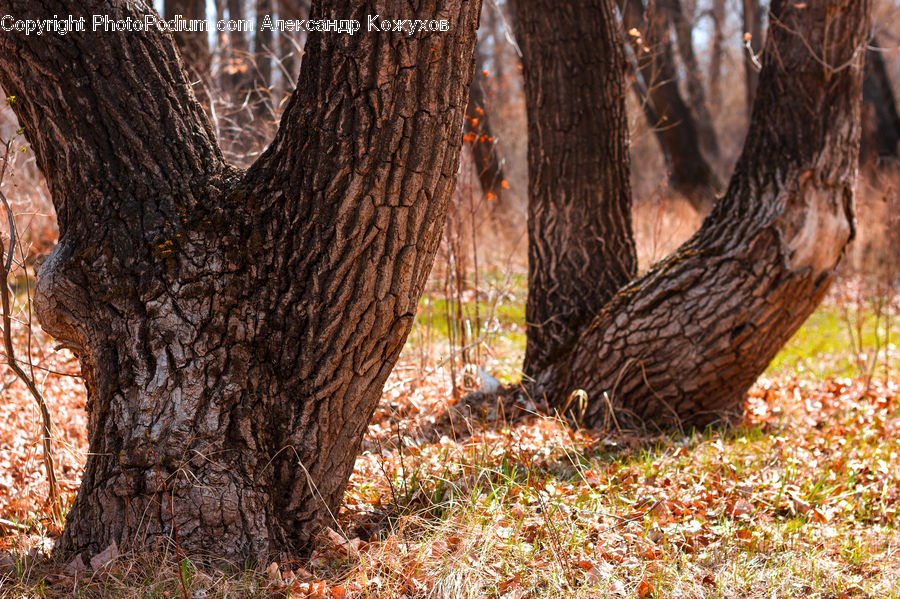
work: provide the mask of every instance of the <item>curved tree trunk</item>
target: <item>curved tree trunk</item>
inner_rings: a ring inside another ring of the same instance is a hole
[[[683,196],[698,212],[705,213],[712,208],[720,184],[701,150],[697,123],[690,109],[681,96],[678,86],[678,77],[665,13],[651,0],[651,10],[644,9],[643,0],[617,0],[627,36],[637,63],[637,73],[642,78],[647,95],[640,98],[645,115],[657,138],[669,169],[669,182],[672,189]]]
[[[529,290],[526,306],[527,346],[524,367],[526,377],[538,374],[571,342],[571,332],[588,324],[596,312],[636,271],[635,247],[632,239],[627,126],[622,72],[623,52],[612,7],[607,0],[579,0],[564,3],[553,0],[513,0],[510,4],[518,44],[522,50],[528,125],[529,200],[528,204]]]
[[[552,404],[564,409],[573,397],[579,398],[577,418],[590,425],[601,425],[609,416],[607,404],[632,421],[652,420],[702,426],[742,410],[744,394],[775,354],[817,306],[833,278],[834,269],[853,233],[853,196],[857,172],[863,51],[867,36],[870,1],[816,0],[803,3],[774,0],[771,12],[785,27],[772,27],[748,137],[726,194],[692,239],[644,276],[620,290],[588,327],[583,328],[566,356],[541,373],[534,390],[547,395]]]
[[[311,34],[297,92],[291,98],[273,143],[246,173],[226,165],[166,36],[151,32],[96,36],[89,33],[47,37],[8,35],[0,36],[0,86],[18,98],[13,106],[48,181],[59,219],[60,241],[40,272],[36,304],[43,326],[80,356],[88,392],[90,451],[81,485],[57,548],[63,552],[98,552],[113,541],[125,548],[175,541],[187,552],[234,558],[302,550],[337,511],[369,418],[409,330],[439,239],[457,168],[480,2],[425,0],[411,16],[406,2],[387,2],[384,12],[397,18],[449,19],[450,31],[418,34]],[[65,14],[142,18],[144,3],[73,0],[0,0],[0,12],[39,19]],[[366,19],[368,2],[324,0],[314,6],[313,17]]]

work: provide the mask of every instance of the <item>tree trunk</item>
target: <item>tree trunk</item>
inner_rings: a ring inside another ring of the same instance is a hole
[[[571,332],[588,324],[596,312],[636,271],[635,247],[632,239],[627,124],[622,71],[623,53],[612,7],[607,0],[578,0],[563,3],[553,0],[513,0],[510,5],[517,40],[522,52],[528,127],[529,199],[528,203],[529,291],[526,307],[527,343],[524,367],[525,377],[538,374],[571,340]]]
[[[864,162],[880,157],[896,157],[898,153],[898,140],[900,140],[900,118],[897,111],[896,102],[880,46],[874,36],[866,53],[866,63],[863,87],[863,114],[862,153]]]
[[[204,77],[208,74],[210,65],[210,52],[207,31],[176,31],[173,35],[185,66],[192,77]],[[165,19],[170,21],[178,15],[189,21],[193,20],[206,21],[206,0],[165,0]]]
[[[240,97],[247,93],[248,79],[252,68],[250,64],[250,50],[248,38],[245,32],[235,30],[230,32],[228,36],[228,54],[229,58],[227,67],[224,71],[223,88],[235,97]],[[245,0],[227,0],[228,12],[228,19],[234,21],[240,21],[245,20]]]
[[[687,90],[693,114],[696,118],[697,128],[699,139],[703,153],[708,158],[716,161],[719,157],[720,151],[714,126],[707,102],[700,66],[694,53],[692,37],[693,31],[693,16],[688,18],[680,0],[667,0],[668,14],[676,34],[675,38],[685,71]]]
[[[294,89],[301,62],[302,48],[305,42],[305,32],[289,32],[279,32],[279,54],[282,62],[283,78],[284,83],[283,88],[284,95],[289,95]],[[284,19],[302,20],[308,18],[310,8],[308,0],[279,0],[278,4],[279,16]]]
[[[750,130],[727,192],[695,236],[646,274],[618,292],[587,328],[574,332],[573,350],[541,374],[534,388],[561,409],[575,403],[577,417],[586,424],[600,426],[609,418],[608,404],[618,413],[618,422],[654,420],[667,424],[704,425],[721,420],[742,410],[745,392],[822,299],[834,275],[834,269],[853,233],[853,196],[858,165],[863,48],[867,38],[870,1],[816,0],[803,3],[773,0],[772,13],[784,26],[771,28]]]
[[[168,37],[153,31],[101,36],[90,33],[43,37],[8,34],[0,37],[0,85],[17,98],[13,106],[47,179],[59,219],[60,241],[40,271],[36,307],[44,328],[79,355],[87,385],[90,447],[83,480],[57,549],[93,554],[111,543],[134,548],[175,541],[185,552],[240,559],[303,550],[337,511],[370,415],[407,335],[439,241],[457,169],[480,2],[424,0],[411,15],[406,2],[386,2],[382,14],[395,18],[448,19],[449,31],[413,35],[359,32],[355,35],[311,34],[297,92],[291,98],[274,141],[246,172],[226,164],[182,71]],[[64,14],[143,18],[144,3],[73,0],[0,0],[0,12],[36,20]],[[366,20],[370,4],[346,0],[322,0],[313,8],[313,18]]]
[[[725,41],[724,30],[726,18],[726,0],[713,0],[710,14],[713,26],[713,33],[710,44],[709,77],[709,88],[714,110],[717,115],[721,107],[722,99],[722,90],[721,79],[722,73]]]
[[[475,169],[483,195],[491,200],[493,206],[501,206],[506,182],[497,145],[497,140],[492,132],[486,99],[486,77],[484,73],[484,60],[476,46],[476,67],[467,107],[465,128],[467,139],[471,144],[471,151]]]
[[[654,130],[669,169],[670,186],[700,212],[705,214],[712,207],[719,187],[719,182],[701,151],[696,120],[678,90],[678,77],[669,36],[668,22],[663,11],[646,11],[641,0],[617,0],[622,16],[624,26],[636,60],[638,73],[643,80],[647,95],[641,102],[650,125]]]
[[[271,117],[274,106],[272,99],[272,77],[273,73],[272,62],[274,51],[274,37],[273,30],[269,28],[263,29],[260,25],[267,16],[274,19],[273,0],[256,0],[256,18],[257,26],[254,43],[254,61],[255,67],[253,88],[254,94],[254,113],[259,117]]]
[[[762,9],[760,5],[760,0],[742,0],[743,9],[742,14],[745,47],[743,52],[744,58],[746,90],[746,111],[749,118],[753,109],[753,104],[756,94],[759,78],[759,71],[756,60],[763,46],[762,15]]]

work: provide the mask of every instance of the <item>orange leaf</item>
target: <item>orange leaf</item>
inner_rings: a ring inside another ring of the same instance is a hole
[[[645,579],[641,580],[636,589],[636,593],[638,597],[651,597],[655,591],[654,587],[650,582]]]
[[[331,588],[331,594],[334,599],[343,599],[346,597],[347,593],[346,589],[342,586],[336,586]]]

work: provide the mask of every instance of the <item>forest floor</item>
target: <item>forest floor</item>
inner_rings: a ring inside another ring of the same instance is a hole
[[[900,598],[900,355],[890,335],[899,329],[888,317],[900,307],[866,293],[858,283],[844,281],[781,353],[748,395],[744,422],[729,430],[660,432],[617,430],[603,432],[575,430],[537,405],[464,400],[465,392],[481,380],[474,363],[504,382],[514,382],[523,344],[521,281],[497,280],[489,292],[468,297],[432,290],[423,302],[418,321],[372,421],[340,512],[309,559],[231,568],[210,566],[168,553],[96,556],[93,570],[77,572],[47,554],[60,527],[52,519],[40,449],[39,417],[32,398],[8,370],[0,379],[0,597],[373,597],[483,597],[513,599],[532,597],[711,597]],[[29,340],[37,379],[53,412],[56,467],[67,503],[75,496],[86,449],[84,395],[76,361],[64,351],[54,352],[38,330],[31,341],[22,330],[16,340],[20,358],[28,354]]]

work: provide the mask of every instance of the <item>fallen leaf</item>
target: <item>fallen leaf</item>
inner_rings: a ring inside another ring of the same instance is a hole
[[[638,583],[636,590],[636,595],[639,597],[651,597],[655,591],[654,587],[650,582],[644,579]]]

